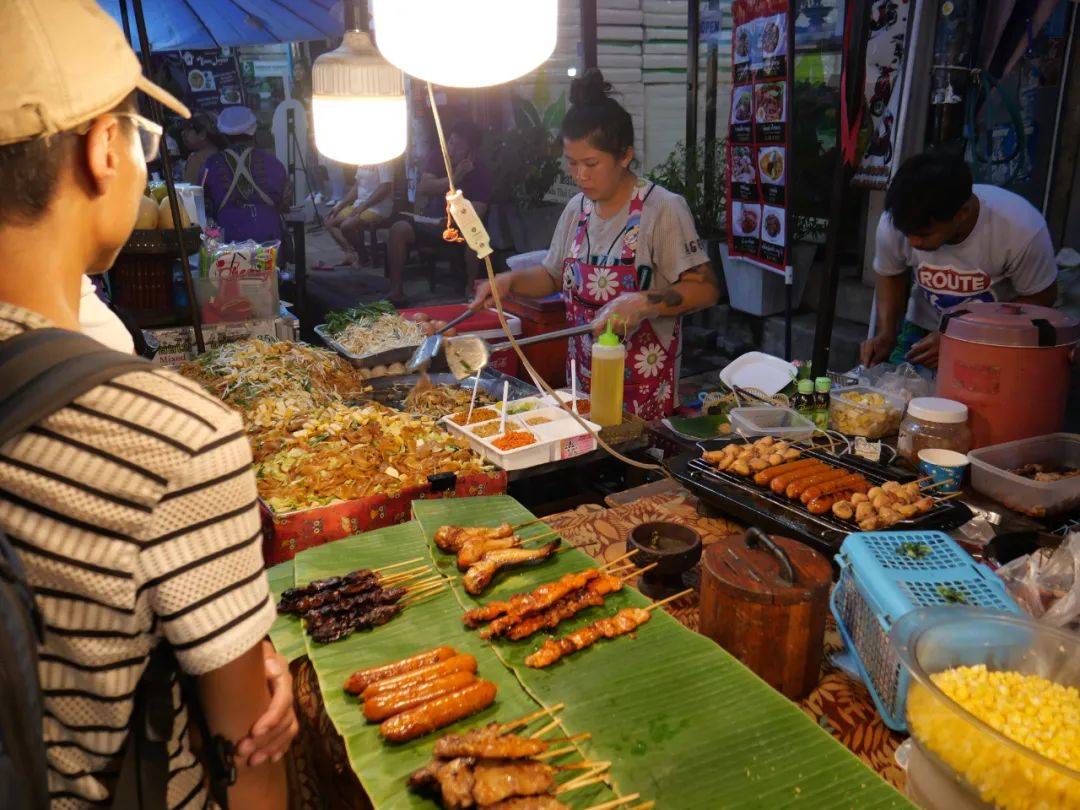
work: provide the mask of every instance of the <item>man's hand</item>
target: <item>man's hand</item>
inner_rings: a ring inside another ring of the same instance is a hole
[[[473,300],[468,307],[472,311],[476,311],[494,306],[494,299],[492,294],[490,281],[484,280],[478,286]],[[495,281],[500,300],[504,301],[512,293],[512,273],[503,273],[495,276]]]
[[[253,725],[248,735],[241,740],[237,747],[237,755],[242,762],[254,767],[270,760],[277,763],[284,756],[298,731],[298,722],[294,711],[292,681],[287,662],[276,650],[271,642],[263,641],[262,646],[267,681],[271,697],[271,701],[265,712]]]
[[[905,355],[905,359],[911,363],[933,369],[937,369],[940,343],[940,333],[935,331],[930,333],[924,338],[914,344],[909,352]]]
[[[860,362],[864,367],[868,368],[888,360],[896,344],[896,337],[890,333],[888,334],[880,334],[862,343],[860,349]]]
[[[455,184],[459,186],[461,180],[475,169],[475,164],[471,157],[465,157],[453,168]]]
[[[593,336],[597,337],[605,331],[609,320],[612,320],[612,330],[624,339],[631,335],[643,321],[656,316],[655,305],[650,303],[645,293],[633,292],[619,295],[599,310],[592,324]]]

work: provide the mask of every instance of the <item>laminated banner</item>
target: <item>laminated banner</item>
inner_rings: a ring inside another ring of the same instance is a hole
[[[789,263],[789,229],[790,125],[792,62],[789,46],[792,21],[791,4],[788,0],[734,0],[732,7],[734,30],[732,42],[732,84],[727,161],[728,199],[728,245],[730,255],[749,259],[777,270],[784,270]]]
[[[865,95],[870,127],[870,138],[853,179],[853,184],[871,188],[885,189],[892,173],[905,68],[906,45],[910,34],[909,16],[914,0],[874,0],[871,5],[870,28],[865,65]]]

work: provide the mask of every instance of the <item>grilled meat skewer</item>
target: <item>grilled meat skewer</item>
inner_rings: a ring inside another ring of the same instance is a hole
[[[590,646],[602,638],[613,638],[633,631],[649,620],[650,614],[647,610],[639,608],[624,608],[614,616],[599,620],[564,637],[547,639],[541,648],[525,659],[526,665],[535,668],[541,668],[549,666],[565,656]]]
[[[560,545],[560,541],[556,540],[537,549],[509,549],[490,552],[468,570],[462,579],[465,590],[472,595],[480,594],[490,583],[497,572],[503,568],[544,561],[552,556]]]
[[[383,625],[387,623],[401,612],[403,607],[399,604],[376,606],[361,614],[334,617],[319,623],[313,628],[309,628],[309,633],[313,640],[320,643],[331,643],[347,637],[356,631]]]
[[[385,589],[381,588],[358,595],[341,598],[305,612],[302,617],[309,625],[318,624],[327,619],[346,614],[355,614],[376,606],[394,604],[401,600],[408,593],[404,588],[394,587]]]
[[[604,575],[589,583],[585,588],[569,594],[542,612],[522,618],[506,631],[506,636],[512,640],[522,640],[543,629],[553,629],[560,623],[590,607],[603,605],[606,595],[621,589],[623,585],[622,580],[610,575]]]
[[[448,525],[439,527],[434,536],[435,545],[445,552],[457,552],[465,539],[469,537],[481,537],[492,539],[507,537],[513,535],[513,528],[507,522],[495,527],[463,527]]]
[[[462,735],[454,734],[445,736],[436,742],[433,751],[434,756],[440,759],[451,759],[459,757],[468,757],[511,760],[531,758],[545,752],[550,746],[545,740],[523,737],[509,733],[500,733],[501,725],[494,723],[487,726],[471,730]]]
[[[320,593],[335,591],[345,587],[356,585],[366,581],[371,578],[378,579],[378,575],[369,569],[359,569],[342,576],[334,576],[319,580],[312,581],[305,586],[286,589],[282,594],[278,606],[279,612],[302,612],[297,605],[300,600]]]
[[[541,584],[531,592],[513,595],[509,601],[493,601],[481,607],[467,611],[462,618],[467,627],[473,628],[507,614],[513,613],[523,616],[540,611],[550,606],[568,593],[580,589],[593,579],[601,575],[601,570],[594,568],[563,575],[557,580]]]
[[[504,538],[468,537],[461,546],[457,554],[457,567],[459,571],[465,572],[473,565],[480,561],[487,552],[519,547],[522,542],[522,538],[512,535]]]
[[[448,646],[443,646],[430,650],[422,652],[408,658],[394,661],[375,667],[354,672],[346,681],[344,687],[345,691],[351,694],[359,695],[369,686],[378,681],[402,675],[419,670],[427,666],[449,659],[456,655],[455,650]]]

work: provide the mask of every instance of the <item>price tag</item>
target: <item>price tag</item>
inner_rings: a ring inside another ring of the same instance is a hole
[[[880,463],[882,446],[880,441],[871,441],[863,437],[856,437],[853,449],[855,455],[875,463]]]
[[[586,433],[581,435],[564,439],[560,441],[560,459],[563,460],[581,455],[590,452],[596,448],[596,439],[590,434]]]

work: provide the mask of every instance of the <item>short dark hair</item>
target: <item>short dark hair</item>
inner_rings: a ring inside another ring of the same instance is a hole
[[[0,226],[12,224],[30,225],[44,214],[53,198],[62,167],[74,149],[79,136],[69,131],[0,146]],[[134,92],[112,109],[127,111],[135,109],[135,96]]]
[[[947,151],[933,151],[916,155],[906,160],[897,170],[886,192],[885,209],[889,214],[895,227],[903,234],[920,231],[934,224],[951,221],[972,195],[973,177],[970,168],[960,156]]]
[[[561,137],[570,140],[586,139],[595,148],[621,159],[634,144],[634,130],[631,116],[620,104],[611,97],[611,85],[605,81],[602,72],[595,68],[589,68],[583,75],[572,82],[570,90],[571,106],[565,115],[560,130]]]
[[[480,147],[482,140],[482,133],[479,127],[470,118],[461,118],[450,124],[446,136],[457,135],[466,141],[469,147],[470,151],[475,151]]]

